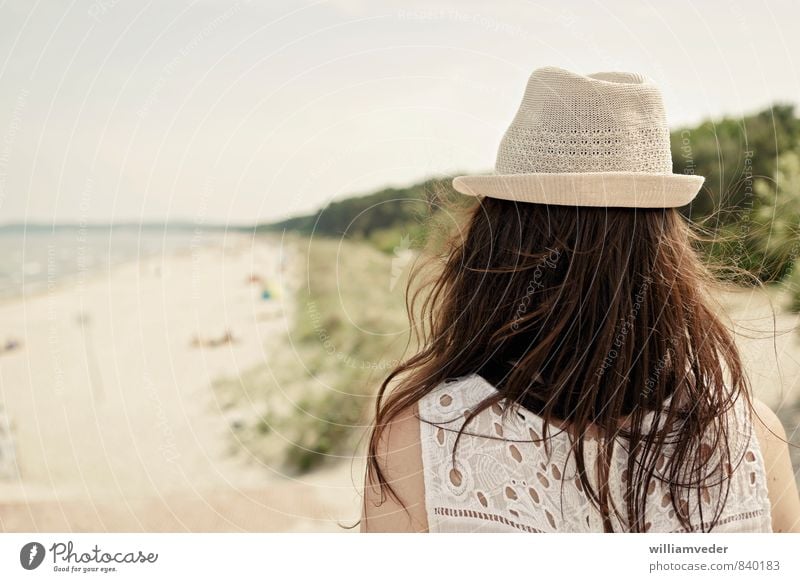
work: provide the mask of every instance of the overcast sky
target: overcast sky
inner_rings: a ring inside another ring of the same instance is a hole
[[[0,3],[0,222],[101,222],[162,219],[235,224],[274,219],[314,209],[331,199],[456,171],[483,172],[491,169],[499,140],[517,107],[528,76],[535,67],[554,65],[584,73],[610,69],[645,72],[661,85],[673,127],[707,118],[751,112],[778,100],[796,102],[799,94],[800,4],[795,0],[557,1],[287,0],[250,1],[14,0]]]

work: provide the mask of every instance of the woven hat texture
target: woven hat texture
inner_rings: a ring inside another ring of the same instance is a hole
[[[582,75],[554,67],[536,69],[530,77],[521,105],[501,141],[496,158],[494,174],[456,177],[453,183],[455,189],[464,194],[533,202],[567,205],[648,207],[672,207],[685,205],[693,199],[701,188],[704,178],[692,175],[673,174],[669,132],[661,94],[657,86],[645,76],[637,73],[607,72]]]

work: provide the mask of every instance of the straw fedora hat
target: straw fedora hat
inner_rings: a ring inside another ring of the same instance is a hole
[[[660,91],[651,80],[638,73],[604,72],[582,75],[554,67],[536,69],[530,76],[521,105],[500,144],[493,174],[460,176],[453,179],[453,189],[463,194],[527,202],[574,206],[663,208],[685,206],[697,195],[704,181],[701,176],[672,173],[670,136]]]

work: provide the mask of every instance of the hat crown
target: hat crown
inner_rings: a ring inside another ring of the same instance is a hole
[[[496,174],[620,172],[671,174],[672,168],[669,131],[660,91],[646,76],[637,73],[617,72],[600,72],[588,75],[581,75],[555,67],[546,67],[535,70],[530,76],[522,102],[499,147],[495,167]]]

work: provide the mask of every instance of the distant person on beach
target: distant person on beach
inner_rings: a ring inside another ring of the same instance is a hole
[[[691,226],[678,210],[696,198],[704,178],[672,173],[670,137],[659,89],[640,73],[607,73],[583,75],[548,66],[532,73],[518,112],[500,143],[494,174],[455,178],[454,189],[477,199],[442,257],[436,256],[435,276],[411,297],[413,329],[421,334],[417,353],[393,370],[380,388],[369,443],[361,531],[482,532],[800,532],[800,501],[783,428],[775,413],[753,397],[734,337],[718,315],[717,294],[724,287],[694,252]]]
[[[13,352],[19,349],[22,345],[20,341],[13,338],[9,338],[11,339],[6,340],[4,344],[0,345],[0,354],[8,353]]]
[[[214,338],[202,338],[196,334],[193,336],[190,342],[190,346],[196,348],[200,348],[207,347],[214,348],[237,342],[230,330],[226,330],[221,336]]]

